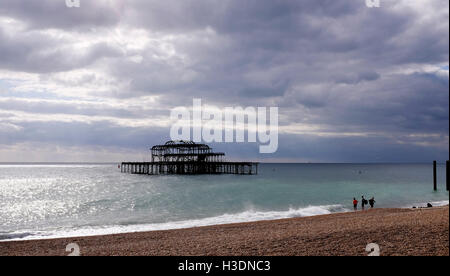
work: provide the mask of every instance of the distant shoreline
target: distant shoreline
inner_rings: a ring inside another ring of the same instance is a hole
[[[85,237],[40,240],[0,242],[0,255],[68,255],[65,251],[66,245],[70,243],[78,243],[82,255],[162,255],[177,256],[230,255],[234,256],[251,255],[267,256],[286,255],[367,255],[365,248],[368,243],[377,243],[381,249],[381,255],[449,255],[449,206],[419,209],[380,209],[296,218],[220,225],[181,229]]]

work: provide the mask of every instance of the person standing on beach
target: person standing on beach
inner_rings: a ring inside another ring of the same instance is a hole
[[[365,200],[364,196],[362,196],[361,204],[362,206],[362,210],[365,210],[365,206],[367,203],[366,198]]]
[[[373,196],[370,200],[369,198],[369,203],[372,209],[373,207],[374,209],[374,205],[376,201],[375,202],[374,198]]]
[[[353,202],[354,210],[357,211],[358,202],[355,197],[354,199],[353,197]]]

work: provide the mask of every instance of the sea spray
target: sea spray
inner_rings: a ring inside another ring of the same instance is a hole
[[[0,233],[0,241],[9,240],[32,240],[39,239],[62,238],[85,236],[91,236],[113,234],[140,232],[163,230],[180,229],[205,226],[248,222],[261,221],[300,217],[306,217],[318,215],[324,215],[339,212],[348,212],[349,210],[340,205],[329,205],[327,206],[310,206],[296,209],[292,208],[285,211],[260,211],[250,210],[235,214],[225,214],[220,216],[200,219],[151,224],[141,224],[119,225],[100,227],[89,227],[57,229],[46,231],[21,231],[9,233]]]

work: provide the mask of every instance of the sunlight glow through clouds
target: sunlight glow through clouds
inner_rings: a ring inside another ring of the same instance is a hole
[[[89,151],[104,144],[111,153],[98,156],[121,156],[127,146],[134,155],[137,146],[145,152],[148,146],[165,142],[170,129],[170,110],[177,106],[191,107],[192,98],[201,98],[206,105],[221,107],[234,106],[279,106],[280,156],[273,157],[282,159],[289,154],[289,160],[339,160],[339,156],[329,157],[321,148],[335,147],[336,152],[357,150],[349,146],[370,144],[386,154],[381,159],[398,160],[399,152],[394,156],[382,149],[401,144],[397,149],[407,161],[448,156],[448,81],[449,77],[448,62],[448,1],[432,0],[383,0],[380,8],[369,10],[362,1],[327,1],[327,5],[315,0],[270,2],[249,1],[244,5],[238,1],[184,1],[102,0],[83,3],[79,9],[69,9],[52,0],[30,6],[27,0],[3,0],[0,5],[0,155],[14,157],[13,150],[26,154],[25,145],[39,144],[50,150],[51,146],[68,147],[63,151],[70,156],[69,150]],[[290,152],[286,147],[297,143],[301,144],[295,153]],[[310,147],[318,148],[317,153],[301,150]],[[257,155],[252,156],[242,148],[242,155],[258,159]],[[367,148],[367,157],[377,151]],[[85,154],[83,159],[96,154]],[[37,160],[38,155],[28,154]]]

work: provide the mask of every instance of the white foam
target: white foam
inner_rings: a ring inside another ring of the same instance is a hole
[[[439,201],[429,202],[434,206],[444,206],[449,205],[449,200],[444,200],[443,201]]]
[[[286,211],[258,211],[250,210],[235,214],[226,214],[219,216],[207,218],[173,222],[149,224],[129,225],[121,225],[101,227],[87,227],[76,229],[62,229],[54,231],[39,231],[35,232],[27,231],[8,233],[3,241],[25,240],[49,239],[91,236],[151,231],[177,229],[235,223],[260,221],[299,217],[303,217],[328,214],[338,212],[349,212],[341,205],[326,205],[322,206],[311,206],[296,209],[292,208]]]
[[[439,201],[425,202],[413,204],[406,206],[402,207],[405,208],[410,208],[414,206],[417,207],[426,207],[429,202],[432,206],[436,207],[449,205],[449,200],[442,200],[444,201]]]

